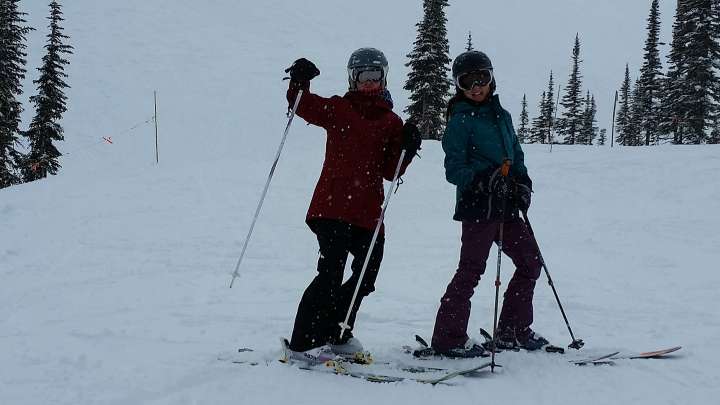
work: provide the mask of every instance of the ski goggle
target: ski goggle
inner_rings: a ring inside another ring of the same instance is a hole
[[[467,91],[471,90],[473,87],[478,86],[482,87],[487,85],[493,81],[493,74],[492,70],[487,69],[483,69],[467,73],[460,76],[456,79],[456,85],[461,89]]]
[[[352,74],[353,81],[358,82],[367,82],[369,81],[378,82],[382,80],[384,76],[384,73],[382,69],[377,69],[375,68],[369,69],[353,69]]]

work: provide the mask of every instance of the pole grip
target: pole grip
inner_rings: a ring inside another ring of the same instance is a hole
[[[509,174],[510,169],[512,164],[512,160],[505,158],[507,159],[504,159],[501,170],[501,173],[503,177],[507,177]]]

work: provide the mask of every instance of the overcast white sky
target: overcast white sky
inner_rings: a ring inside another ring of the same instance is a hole
[[[231,139],[238,125],[251,126],[284,109],[283,69],[301,55],[315,61],[323,72],[313,83],[313,89],[322,95],[343,94],[347,87],[345,63],[352,50],[364,46],[376,46],[387,54],[391,67],[389,83],[399,113],[406,107],[408,94],[402,89],[408,69],[404,66],[417,33],[415,25],[422,16],[422,0],[368,0],[358,1],[316,0],[300,4],[292,0],[266,0],[261,2],[162,0],[147,5],[143,0],[127,0],[121,3],[81,0],[64,3],[67,31],[75,48],[69,69],[70,101],[65,127],[72,133],[94,133],[99,128],[120,128],[149,114],[152,91],[158,89],[164,102],[160,109],[168,115],[185,118],[199,96],[205,99],[208,111],[187,122],[179,130],[188,131],[188,125],[197,125],[196,131],[209,131]],[[546,87],[549,70],[553,68],[558,83],[565,83],[569,72],[571,51],[576,31],[581,35],[584,86],[597,96],[599,125],[609,129],[614,92],[623,78],[625,62],[629,62],[634,77],[641,63],[650,0],[556,0],[543,2],[532,0],[451,0],[447,10],[449,38],[452,58],[464,50],[468,30],[472,30],[475,47],[488,53],[494,61],[502,102],[518,121],[522,95],[527,92],[531,117],[535,115],[540,94]],[[31,80],[40,61],[46,30],[47,3],[27,0],[21,2],[30,24],[38,29],[29,35],[29,73],[26,83],[27,98],[34,90]],[[669,42],[676,1],[662,0],[662,42]],[[24,115],[27,121],[32,113],[29,107]],[[68,140],[80,140],[77,134]]]
[[[468,30],[472,30],[475,47],[488,52],[494,60],[501,93],[515,120],[519,119],[519,105],[523,92],[527,92],[531,118],[535,114],[540,95],[546,86],[548,73],[551,68],[562,83],[566,83],[569,72],[571,52],[575,33],[580,33],[582,48],[581,53],[585,87],[595,94],[598,102],[600,125],[609,129],[614,93],[623,78],[625,62],[629,63],[633,79],[642,63],[643,48],[646,37],[646,22],[651,2],[647,0],[568,0],[536,1],[520,0],[488,1],[454,0],[448,8],[448,26],[452,55],[462,51]],[[665,0],[660,2],[662,26],[661,42],[670,43],[676,1]],[[664,55],[669,47],[665,46],[660,50]]]

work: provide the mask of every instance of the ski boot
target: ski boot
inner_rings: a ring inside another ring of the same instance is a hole
[[[528,327],[520,331],[516,331],[515,336],[517,344],[522,348],[529,351],[533,351],[541,349],[546,347],[550,345],[548,340],[538,334]]]
[[[534,351],[543,349],[547,352],[558,353],[564,353],[564,349],[550,344],[548,340],[535,332],[531,328],[527,327],[518,331],[512,328],[503,328],[498,331],[498,335],[496,343],[496,349],[503,350],[519,351],[521,349],[529,351]],[[492,341],[485,343],[491,345]]]
[[[435,353],[450,358],[465,358],[488,357],[485,348],[475,340],[471,338],[469,338],[463,347],[452,348],[445,350],[441,350],[435,349]]]
[[[363,346],[359,340],[351,335],[349,339],[343,339],[344,343],[329,343],[328,345],[333,352],[347,361],[360,364],[371,364],[373,360],[371,354],[364,350]]]
[[[313,348],[306,351],[295,351],[290,348],[290,345],[288,340],[284,338],[281,339],[282,349],[282,356],[280,360],[281,362],[286,363],[300,362],[305,363],[311,366],[323,364],[327,364],[327,363],[338,359],[338,355],[332,351],[329,345],[325,345]]]

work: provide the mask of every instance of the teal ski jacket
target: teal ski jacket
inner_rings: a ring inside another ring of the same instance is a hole
[[[452,107],[442,142],[445,157],[444,164],[447,181],[456,185],[456,206],[454,219],[460,221],[488,221],[517,216],[518,212],[511,197],[508,201],[506,213],[502,215],[501,202],[498,197],[481,192],[478,186],[478,179],[487,175],[501,166],[505,159],[510,159],[512,163],[510,177],[512,181],[522,183],[532,188],[532,183],[528,175],[524,160],[524,155],[514,130],[510,113],[503,109],[497,95],[493,95],[487,102],[478,103],[465,99],[460,99]]]

